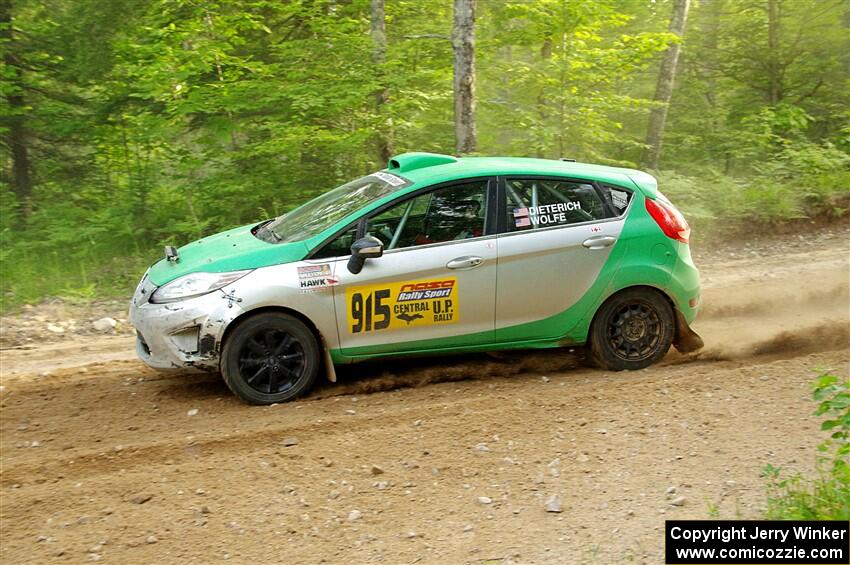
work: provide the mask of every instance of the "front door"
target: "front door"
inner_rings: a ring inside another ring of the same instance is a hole
[[[493,342],[494,332],[497,255],[495,236],[487,233],[489,206],[488,190],[493,190],[486,179],[443,186],[405,199],[374,215],[367,221],[366,232],[382,240],[385,251],[383,257],[367,260],[361,272],[355,275],[347,270],[347,257],[338,259],[333,269],[337,284],[333,289],[341,353],[347,356],[449,349]]]

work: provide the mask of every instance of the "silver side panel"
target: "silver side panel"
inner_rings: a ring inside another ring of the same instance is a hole
[[[619,219],[578,225],[504,234],[498,237],[499,259],[496,298],[496,328],[500,329],[547,318],[564,311],[577,302],[595,282],[622,230],[625,220]],[[608,245],[593,246],[596,239]],[[530,336],[526,339],[549,337],[545,335]],[[585,241],[593,248],[585,247]]]

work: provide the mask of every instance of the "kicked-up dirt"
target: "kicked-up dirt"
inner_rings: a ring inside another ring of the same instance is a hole
[[[532,352],[497,357],[470,356],[355,366],[340,372],[341,383],[321,385],[307,398],[284,405],[251,408],[234,399],[216,374],[157,374],[134,359],[131,336],[72,336],[53,343],[33,342],[0,352],[0,462],[0,560],[4,563],[105,561],[118,563],[207,562],[360,563],[557,563],[662,562],[665,518],[757,517],[766,499],[761,470],[768,463],[788,471],[812,472],[820,433],[809,385],[820,371],[850,374],[850,231],[842,229],[696,252],[704,279],[703,314],[694,327],[706,340],[706,349],[689,357],[672,352],[661,364],[635,373],[612,373],[583,367],[579,351]]]

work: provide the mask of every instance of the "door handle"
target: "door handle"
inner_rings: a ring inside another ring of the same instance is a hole
[[[447,263],[446,267],[450,269],[467,269],[476,267],[482,264],[483,260],[481,257],[473,256],[462,256],[452,260]]]
[[[586,239],[582,244],[585,247],[589,249],[601,249],[612,246],[617,240],[617,238],[612,236],[597,236]]]

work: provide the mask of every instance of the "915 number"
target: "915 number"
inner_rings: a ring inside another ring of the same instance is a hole
[[[382,289],[366,295],[365,300],[362,293],[354,293],[351,298],[351,316],[355,323],[351,327],[352,333],[360,333],[364,331],[369,331],[385,329],[389,326],[391,319],[391,314],[390,307],[382,302],[390,296],[390,289]]]

